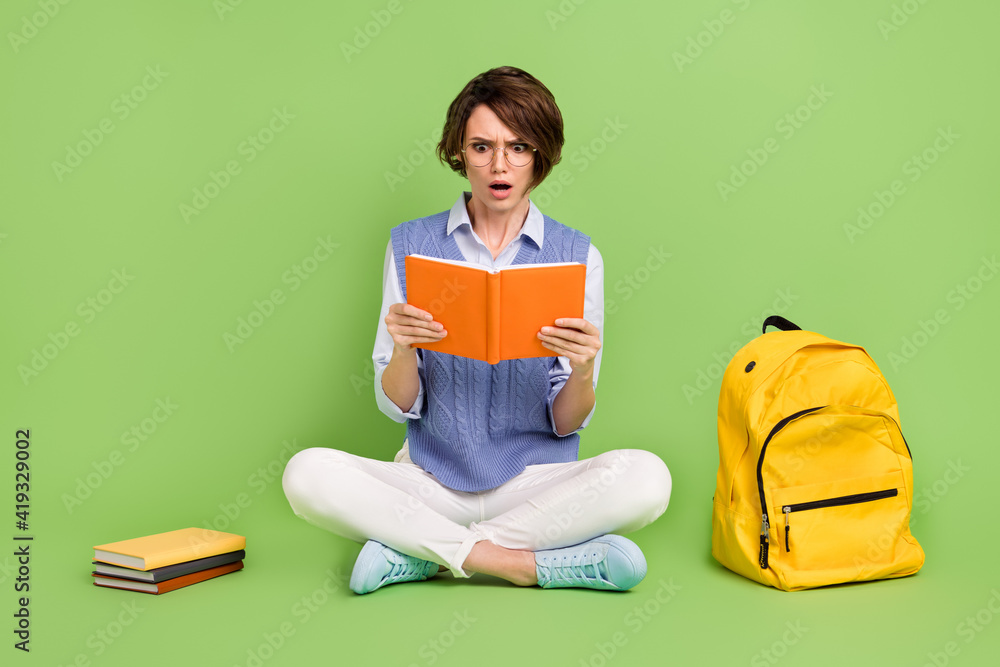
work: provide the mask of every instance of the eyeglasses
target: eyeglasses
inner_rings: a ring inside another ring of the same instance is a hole
[[[499,148],[486,143],[470,143],[463,150],[470,164],[479,167],[486,166],[493,162],[496,152]],[[510,165],[519,167],[529,165],[536,149],[526,143],[514,143],[502,147],[505,158]]]

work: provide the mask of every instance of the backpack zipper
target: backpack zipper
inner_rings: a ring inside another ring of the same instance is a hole
[[[869,502],[898,495],[898,489],[894,488],[878,491],[855,494],[826,499],[786,505],[781,508],[785,518],[785,540],[786,552],[790,552],[790,546],[789,542],[790,532],[789,518],[791,512],[801,511]]]
[[[775,434],[792,421],[802,416],[827,406],[819,406],[797,412],[779,421],[772,429],[762,446],[757,465],[757,478],[762,514],[762,530],[760,541],[759,564],[762,569],[768,569],[769,527],[767,509],[764,493],[762,474],[762,468],[764,456],[767,446]]]

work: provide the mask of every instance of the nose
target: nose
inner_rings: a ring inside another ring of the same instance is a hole
[[[505,147],[499,146],[494,148],[492,164],[492,170],[501,172],[507,170]]]

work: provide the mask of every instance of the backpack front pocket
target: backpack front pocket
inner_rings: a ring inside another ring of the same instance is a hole
[[[855,494],[786,505],[779,507],[784,516],[785,546],[785,551],[790,552],[790,543],[791,513],[819,509],[870,502],[898,495],[898,489],[891,488],[885,490]]]
[[[773,524],[771,528],[777,539],[770,553],[770,565],[786,588],[791,589],[823,585],[833,581],[841,582],[858,581],[894,576],[898,569],[897,549],[907,550],[909,508],[900,471],[881,475],[771,490]]]

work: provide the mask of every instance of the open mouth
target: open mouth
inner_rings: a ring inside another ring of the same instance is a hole
[[[511,189],[512,186],[507,184],[494,184],[489,186],[489,187],[495,191],[505,191]]]

